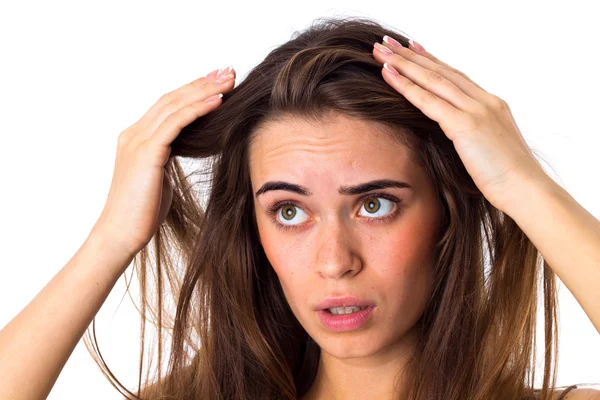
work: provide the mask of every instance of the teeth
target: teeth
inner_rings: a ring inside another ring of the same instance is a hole
[[[337,315],[341,315],[348,314],[359,311],[367,307],[365,306],[361,306],[363,307],[343,307],[329,308],[328,311],[333,314]]]

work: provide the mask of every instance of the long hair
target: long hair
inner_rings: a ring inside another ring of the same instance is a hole
[[[321,18],[270,53],[234,89],[224,94],[222,106],[186,126],[172,144],[171,157],[165,168],[175,195],[166,219],[146,247],[133,258],[140,287],[141,338],[142,345],[138,386],[135,394],[119,382],[101,357],[95,338],[95,320],[83,339],[88,349],[113,386],[129,399],[296,399],[308,392],[317,371],[320,349],[295,318],[261,244],[257,229],[249,172],[248,146],[259,126],[291,115],[322,122],[333,112],[383,125],[396,139],[410,148],[433,182],[444,211],[435,252],[433,290],[419,323],[419,342],[410,363],[409,398],[414,400],[449,399],[549,399],[555,383],[558,342],[556,277],[527,236],[510,217],[491,205],[474,184],[450,141],[440,127],[383,80],[380,65],[372,55],[372,44],[387,34],[408,47],[408,39],[399,32],[366,18]],[[544,340],[543,387],[535,390],[537,301],[543,296]],[[142,383],[147,313],[157,331],[158,364],[155,368],[150,361]],[[186,175],[181,159],[199,160],[203,164]],[[165,333],[170,336],[170,346],[165,346]],[[194,183],[193,176],[206,177]],[[166,373],[161,369],[166,357]]]

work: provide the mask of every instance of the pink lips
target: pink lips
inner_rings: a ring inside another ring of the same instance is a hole
[[[322,325],[330,329],[338,332],[355,330],[366,324],[375,308],[375,304],[373,301],[359,298],[355,296],[345,296],[341,297],[328,297],[316,306],[316,310]],[[327,311],[330,308],[336,308],[338,307],[367,307],[359,311],[348,314],[337,315]]]
[[[322,324],[329,329],[340,332],[347,331],[351,331],[359,328],[368,322],[375,307],[369,306],[361,310],[348,314],[337,315],[333,314],[326,310],[319,310],[317,313]]]

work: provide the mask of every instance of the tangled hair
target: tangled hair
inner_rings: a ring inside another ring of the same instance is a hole
[[[264,252],[258,235],[248,161],[248,146],[256,131],[266,123],[293,115],[319,122],[336,113],[386,126],[394,137],[412,150],[434,184],[444,212],[437,243],[431,296],[419,322],[420,336],[414,356],[410,361],[409,400],[450,399],[550,399],[555,385],[558,342],[556,277],[529,239],[511,218],[490,204],[479,191],[440,126],[426,116],[382,79],[381,65],[372,57],[373,44],[387,34],[408,47],[408,38],[366,18],[321,18],[267,55],[238,86],[224,94],[222,105],[184,128],[172,145],[171,158],[164,169],[175,193],[170,211],[150,242],[133,259],[140,285],[142,346],[137,394],[132,393],[117,380],[100,355],[95,335],[95,322],[84,338],[87,349],[114,387],[128,399],[295,399],[304,395],[314,381],[321,351],[291,312],[277,277]],[[538,291],[542,291],[544,312],[544,368],[542,389],[534,389],[536,358],[536,320]],[[142,370],[144,363],[145,323],[149,311],[158,330],[158,369],[150,362],[142,385]],[[178,157],[204,161],[203,166],[187,176]],[[196,184],[190,178],[195,175],[207,176],[205,205],[200,199],[204,192],[191,190]],[[162,375],[165,330],[171,337],[167,369]],[[170,301],[176,308],[174,315],[166,309]],[[150,378],[151,370],[159,372]]]

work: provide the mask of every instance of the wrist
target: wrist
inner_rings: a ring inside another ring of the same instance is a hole
[[[530,212],[526,209],[537,199],[541,198],[539,197],[552,195],[556,193],[557,189],[562,189],[552,178],[545,174],[536,178],[524,179],[517,185],[516,184],[509,198],[503,203],[501,210],[512,218],[514,219],[518,218],[519,214],[523,212]]]
[[[94,227],[89,234],[83,246],[87,249],[89,249],[106,263],[106,264],[111,266],[121,273],[125,271],[132,261],[135,255],[135,254],[118,243],[110,233]]]

